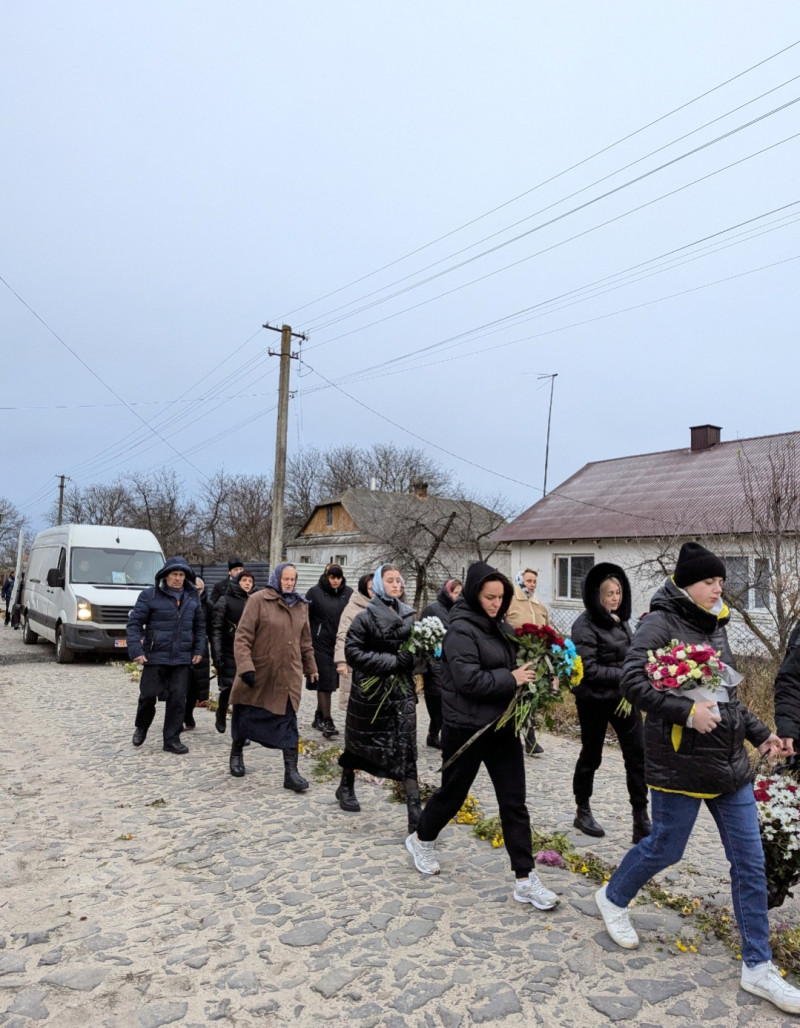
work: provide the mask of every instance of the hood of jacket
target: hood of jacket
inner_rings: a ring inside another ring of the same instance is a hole
[[[632,597],[630,583],[623,569],[611,563],[603,562],[592,567],[583,582],[582,591],[584,605],[590,618],[595,624],[609,628],[618,622],[605,608],[600,601],[600,587],[603,581],[610,577],[618,578],[622,588],[622,599],[619,607],[615,613],[620,622],[627,622],[631,617]]]
[[[685,590],[675,585],[671,577],[667,577],[662,585],[651,598],[650,611],[662,610],[673,614],[687,621],[705,634],[710,635],[714,633],[718,627],[725,626],[730,619],[730,611],[723,602],[720,613],[709,611],[695,603]]]
[[[491,621],[502,622],[513,598],[513,587],[510,581],[495,568],[484,562],[476,562],[468,568],[463,592],[453,607],[453,615],[462,603],[475,613],[479,614]],[[490,618],[485,612],[479,601],[479,594],[484,583],[490,577],[498,576],[503,583],[504,594],[502,603],[495,618]]]
[[[318,581],[318,586],[328,595],[333,596],[337,596],[341,595],[346,586],[346,579],[343,575],[340,586],[338,588],[334,588],[326,574],[323,574]]]
[[[181,556],[177,556],[167,559],[163,567],[156,572],[155,581],[157,586],[161,586],[165,581],[168,574],[173,571],[182,571],[186,574],[185,582],[194,588],[196,576],[187,561]]]

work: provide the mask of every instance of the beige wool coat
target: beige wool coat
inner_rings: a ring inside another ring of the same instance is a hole
[[[289,608],[278,592],[268,587],[250,596],[236,630],[234,648],[237,676],[232,687],[230,703],[256,706],[278,715],[286,713],[288,697],[296,713],[299,707],[302,693],[302,676],[318,674],[311,639],[307,603],[299,602]],[[255,671],[256,684],[252,689],[242,681],[240,675],[248,671]]]
[[[548,612],[546,606],[539,601],[536,597],[528,598],[525,593],[520,587],[515,585],[513,598],[505,618],[513,628],[520,627],[524,624],[532,624],[540,627],[548,624]]]
[[[344,649],[347,632],[355,616],[367,607],[371,599],[355,589],[341,615],[337,633],[334,654],[334,665],[347,664]],[[339,675],[339,694],[338,705],[340,710],[346,711],[352,684],[352,675]]]

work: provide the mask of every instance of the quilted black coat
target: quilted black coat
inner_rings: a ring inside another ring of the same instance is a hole
[[[144,654],[150,664],[177,666],[190,665],[193,657],[207,653],[207,639],[204,613],[198,591],[194,584],[195,574],[183,557],[173,557],[155,574],[155,586],[142,590],[128,618],[127,629],[128,654],[132,660]],[[184,571],[185,578],[180,602],[166,587],[166,578],[170,571]]]
[[[375,595],[366,608],[353,619],[345,640],[346,663],[353,669],[353,680],[347,709],[345,729],[345,747],[350,766],[361,767],[372,772],[379,771],[386,777],[396,780],[416,777],[417,746],[416,741],[416,697],[412,673],[400,673],[397,657],[401,644],[409,637],[415,618],[414,609],[400,602],[387,603]],[[365,695],[361,685],[373,675],[382,679],[377,695],[372,697]],[[397,676],[385,701],[379,704],[384,692],[383,685],[393,676]]]
[[[338,588],[333,588],[327,576],[323,574],[318,583],[307,591],[306,598],[309,602],[309,618],[313,648],[319,675],[319,681],[316,687],[324,691],[334,691],[340,686],[334,662],[334,653],[339,622],[342,614],[353,592],[352,588],[348,587],[344,578]]]
[[[623,666],[622,691],[634,706],[645,712],[645,780],[650,787],[695,794],[712,795],[734,792],[752,780],[749,760],[743,744],[746,739],[757,747],[769,737],[771,731],[739,701],[735,687],[728,691],[729,702],[719,704],[721,721],[711,733],[700,733],[685,726],[693,705],[692,699],[670,690],[655,690],[644,669],[648,651],[667,646],[674,640],[678,642],[713,645],[725,663],[734,666],[725,628],[729,617],[727,610],[719,615],[706,610],[693,602],[669,577],[652,598],[649,612],[637,629]]]
[[[231,684],[236,676],[236,665],[234,655],[234,644],[235,632],[249,595],[237,582],[231,581],[226,590],[214,606],[211,618],[211,650],[214,663],[221,680]]]

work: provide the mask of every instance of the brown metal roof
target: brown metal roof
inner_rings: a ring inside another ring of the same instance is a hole
[[[554,539],[636,538],[669,535],[708,535],[752,531],[752,524],[743,501],[744,477],[763,484],[769,481],[776,462],[788,463],[794,483],[800,482],[800,432],[796,432],[722,442],[704,450],[679,449],[589,463],[497,533],[497,538],[506,542]]]

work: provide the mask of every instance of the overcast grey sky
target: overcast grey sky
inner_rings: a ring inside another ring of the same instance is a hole
[[[714,422],[728,439],[799,429],[797,301],[800,240],[800,7],[783,2],[569,3],[357,2],[276,4],[257,0],[7,1],[0,6],[1,257],[3,471],[0,491],[40,525],[64,472],[79,486],[111,480],[122,471],[174,467],[195,494],[214,470],[272,473],[274,447],[278,336],[259,327],[286,321],[309,337],[292,369],[289,448],[384,441],[427,448],[466,486],[484,494],[503,493],[521,510],[541,496],[549,383],[536,375],[557,373],[548,485],[553,487],[587,461],[688,445],[689,425]]]

